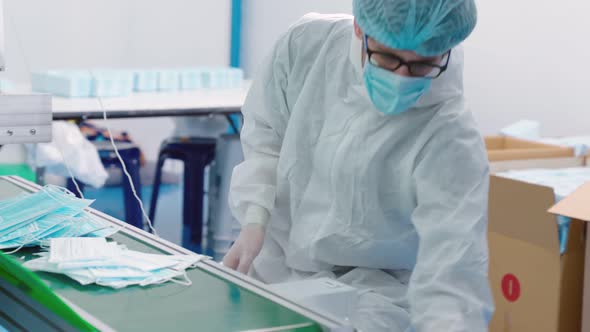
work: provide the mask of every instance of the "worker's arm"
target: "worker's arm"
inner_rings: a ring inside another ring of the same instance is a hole
[[[274,207],[276,194],[277,168],[283,140],[289,117],[286,97],[287,77],[289,61],[288,46],[288,37],[284,36],[277,43],[272,53],[263,62],[261,71],[257,76],[250,90],[242,110],[244,118],[244,124],[241,134],[241,139],[244,156],[244,161],[234,169],[229,194],[229,204],[233,214],[243,227],[239,236],[223,260],[224,265],[243,273],[247,273],[250,269],[252,263],[259,253],[263,244],[266,224],[270,221],[270,215]]]
[[[268,221],[275,202],[277,167],[283,139],[289,117],[285,92],[287,85],[287,76],[289,63],[288,42],[289,37],[285,36],[279,40],[271,54],[265,59],[257,76],[250,90],[242,111],[244,118],[244,126],[241,133],[241,139],[245,160],[235,168],[232,177],[229,201],[234,216],[244,225],[253,223],[265,225]]]
[[[454,124],[441,129],[444,134],[431,137],[416,161],[413,176],[415,181],[418,205],[412,216],[420,241],[416,267],[410,281],[408,293],[413,327],[418,332],[443,331],[448,332],[472,332],[487,331],[487,326],[493,307],[488,278],[487,213],[489,175],[488,164],[483,143],[475,129],[462,128],[460,121],[456,118],[448,120],[457,124],[453,130]]]

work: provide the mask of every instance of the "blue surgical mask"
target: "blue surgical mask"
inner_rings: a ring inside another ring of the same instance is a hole
[[[190,286],[191,282],[186,272],[188,268],[194,267],[205,256],[193,255],[173,255],[149,254],[130,250],[114,242],[108,242],[103,239],[75,238],[60,238],[49,240],[49,252],[41,252],[38,258],[25,262],[24,266],[33,270],[64,274],[84,285],[93,283],[114,288],[120,288],[133,285],[145,286],[159,284],[170,281],[175,283]]]
[[[364,71],[364,78],[366,87],[370,98],[376,108],[385,115],[394,115],[403,113],[412,107],[429,89],[431,85],[431,79],[401,76],[390,71],[386,70],[366,61]]]
[[[428,78],[410,77],[402,76],[372,64],[367,58],[365,62],[364,71],[364,80],[370,99],[377,110],[386,115],[394,115],[403,113],[415,105],[418,100],[429,90],[432,81]],[[363,48],[366,53],[368,36],[365,35]]]
[[[52,186],[45,186],[38,192],[31,194],[25,194],[9,200],[0,201],[0,249],[11,249],[16,248],[15,252],[23,247],[43,244],[47,239],[61,237],[107,237],[117,232],[118,228],[110,224],[94,218],[88,213],[84,211],[93,201],[79,199],[63,188]]]
[[[50,214],[69,216],[77,215],[94,201],[78,199],[64,189],[54,186],[46,186],[34,194],[24,195],[0,207],[0,236],[4,236],[11,233],[17,229],[27,225],[37,219]]]

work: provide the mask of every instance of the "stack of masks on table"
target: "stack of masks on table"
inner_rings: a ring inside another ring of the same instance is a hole
[[[46,71],[31,73],[31,83],[33,91],[43,93],[48,93],[58,96],[73,98],[104,97],[121,97],[128,96],[135,92],[174,92],[193,91],[205,89],[234,89],[243,87],[244,74],[242,69],[229,67],[195,67],[191,68],[132,69],[96,68],[83,70],[73,69],[54,69]]]
[[[84,199],[80,199],[65,189],[57,186],[48,185],[37,192],[32,194],[23,194],[11,199],[0,201],[0,249],[16,249],[29,246],[38,246],[53,238],[68,237],[109,237],[118,231],[118,227],[94,217],[89,213],[84,211],[94,201]]]
[[[39,258],[28,261],[23,265],[32,270],[63,274],[77,281],[83,285],[94,284],[110,287],[117,289],[133,285],[145,286],[164,283],[169,281],[188,286],[192,284],[186,273],[186,269],[193,266],[201,260],[204,256],[196,255],[169,255],[151,254],[130,250],[115,242],[108,242],[103,238],[56,238],[50,240],[49,251],[37,254]]]

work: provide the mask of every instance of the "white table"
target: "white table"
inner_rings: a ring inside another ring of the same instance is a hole
[[[240,112],[249,88],[250,84],[246,83],[243,88],[233,89],[206,89],[184,92],[170,92],[138,93],[125,97],[105,98],[101,99],[108,118],[162,117],[181,116],[200,116],[216,114],[230,115]],[[53,97],[53,120],[83,120],[104,118],[98,98],[73,98]]]

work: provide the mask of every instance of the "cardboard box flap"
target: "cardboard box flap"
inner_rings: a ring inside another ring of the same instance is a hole
[[[510,137],[498,136],[492,136],[490,137],[485,137],[485,142],[488,158],[492,162],[512,160],[524,160],[535,159],[556,158],[575,157],[574,149],[570,147],[565,147],[524,140]]]
[[[569,149],[569,148],[558,145],[549,144],[528,140],[505,136],[488,136],[483,139],[487,150],[501,150],[524,149],[538,149],[547,148],[556,149],[554,148],[563,149]]]
[[[583,302],[584,267],[585,251],[585,222],[577,220],[572,220],[569,227],[569,232],[566,251],[562,257],[561,262],[561,277],[559,327],[558,331],[581,331],[582,312]]]
[[[590,181],[580,187],[574,192],[549,209],[549,212],[554,214],[585,221],[590,223]]]
[[[574,153],[573,149],[559,148],[540,148],[542,149],[519,150],[518,149],[512,150],[487,150],[488,158],[491,161],[521,160],[534,159],[556,158],[569,157],[574,157]]]
[[[489,205],[489,231],[497,233],[547,249],[553,254],[559,256],[559,243],[556,217],[546,211],[555,204],[555,196],[552,188],[542,186],[496,176],[491,176],[490,182]]]

